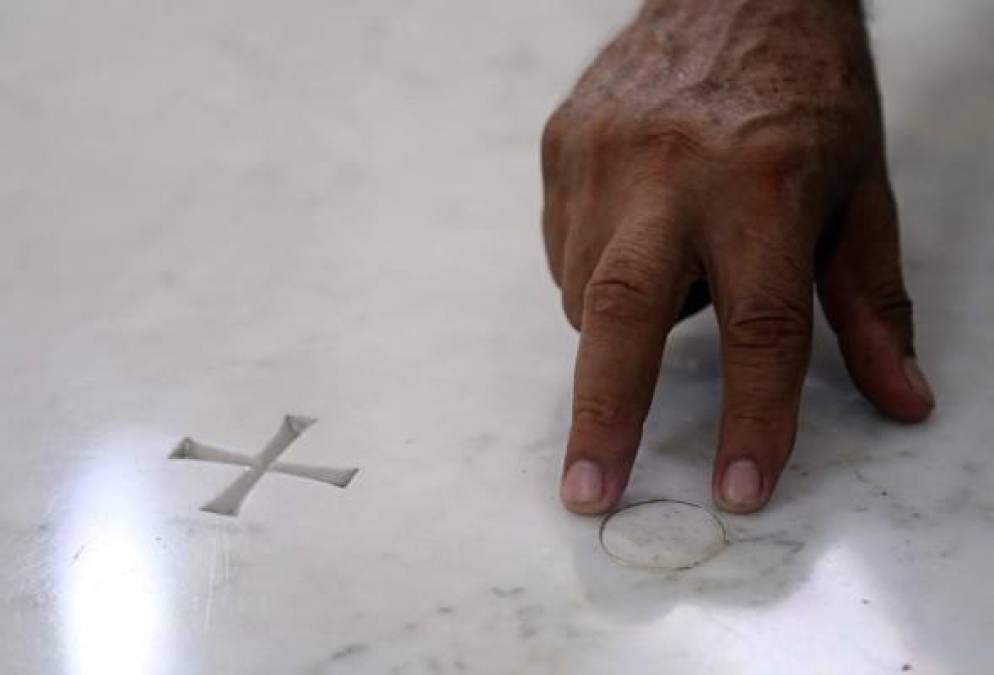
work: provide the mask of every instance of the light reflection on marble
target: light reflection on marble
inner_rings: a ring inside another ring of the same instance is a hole
[[[606,35],[632,12],[635,0],[335,2],[9,2],[0,9],[0,483],[0,673],[448,673],[824,675],[987,675],[994,660],[994,584],[989,583],[994,525],[994,315],[994,206],[994,82],[989,54],[994,8],[988,1],[880,0],[873,5],[894,179],[902,207],[907,278],[917,304],[919,349],[942,404],[935,418],[920,429],[885,423],[853,390],[822,325],[805,394],[798,446],[770,509],[759,517],[725,517],[730,545],[705,566],[664,575],[621,568],[599,549],[596,521],[562,511],[555,490],[568,417],[574,335],[564,320],[540,250],[537,141],[544,118]],[[629,497],[707,502],[721,383],[713,320],[705,314],[678,328],[671,341]],[[293,445],[292,462],[313,466],[356,465],[362,469],[346,491],[276,473],[259,482],[237,520],[197,511],[236,477],[239,467],[167,459],[180,438],[191,437],[246,453],[259,447],[287,411],[322,419]]]
[[[120,675],[175,672],[169,663],[167,577],[160,559],[161,546],[149,533],[151,522],[149,512],[154,509],[154,486],[145,485],[140,476],[126,470],[121,451],[105,446],[96,451],[109,454],[117,461],[97,464],[80,475],[70,494],[54,563],[59,577],[57,582],[66,672],[84,675]]]

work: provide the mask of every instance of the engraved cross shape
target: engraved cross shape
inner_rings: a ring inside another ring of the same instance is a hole
[[[344,469],[326,468],[276,461],[307,428],[316,423],[316,419],[301,416],[287,415],[271,441],[256,456],[247,456],[199,443],[191,438],[184,438],[170,455],[170,459],[187,459],[213,462],[246,467],[236,480],[225,489],[214,499],[200,508],[204,511],[225,516],[237,516],[244,501],[257,482],[269,471],[307,478],[345,489],[358,471],[358,468]]]

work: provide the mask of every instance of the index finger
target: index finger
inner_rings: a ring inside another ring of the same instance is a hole
[[[689,285],[681,271],[686,257],[665,223],[655,222],[621,229],[606,248],[586,288],[574,382],[572,427],[567,445],[561,494],[565,506],[578,513],[600,513],[610,509],[625,489],[642,433],[642,427],[652,400],[667,333],[675,321]]]

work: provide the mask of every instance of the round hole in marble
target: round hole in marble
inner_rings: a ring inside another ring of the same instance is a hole
[[[706,508],[690,503],[666,499],[660,499],[636,503],[622,508],[610,514],[603,520],[600,531],[600,542],[607,554],[618,563],[634,567],[664,570],[676,570],[689,569],[709,559],[723,549],[726,543],[725,529],[718,517]]]

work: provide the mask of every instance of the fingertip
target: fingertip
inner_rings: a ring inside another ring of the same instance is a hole
[[[908,424],[917,424],[926,421],[931,415],[935,407],[934,399],[928,399],[918,394],[912,389],[905,376],[894,376],[892,382],[877,387],[877,391],[873,393],[868,392],[867,396],[883,415],[897,422]]]
[[[612,508],[622,493],[627,479],[613,476],[598,462],[588,459],[581,459],[573,462],[565,470],[561,485],[560,496],[565,507],[572,512],[585,515],[594,515],[604,513]]]
[[[929,418],[936,406],[936,400],[928,381],[915,357],[905,356],[898,348],[872,349],[864,347],[862,355],[851,352],[846,356],[853,379],[857,386],[882,414],[893,420],[908,424],[920,423]]]
[[[563,501],[570,507],[585,507],[589,505],[599,504],[602,500],[604,491],[604,473],[599,464],[590,460],[580,460],[573,463],[565,473],[562,483],[561,490]]]
[[[756,461],[750,458],[740,458],[727,463],[716,477],[714,482],[713,499],[717,507],[726,512],[741,514],[753,513],[762,509],[770,499],[769,491],[764,488],[766,482]]]
[[[912,357],[905,357],[903,367],[908,387],[918,399],[917,404],[911,412],[916,413],[910,421],[915,422],[923,421],[929,417],[936,405],[936,400],[932,389],[916,358]]]

